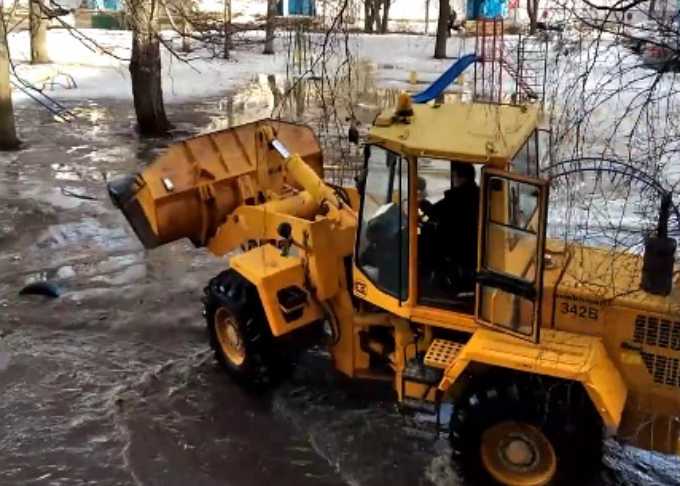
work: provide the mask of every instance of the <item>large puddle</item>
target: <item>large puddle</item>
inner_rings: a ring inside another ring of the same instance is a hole
[[[0,155],[0,385],[3,395],[0,405],[0,485],[138,485],[363,484],[367,485],[462,484],[450,463],[446,441],[431,442],[408,436],[388,390],[347,383],[335,376],[322,352],[310,353],[295,376],[270,396],[253,397],[232,384],[214,364],[206,345],[200,300],[204,284],[227,264],[183,241],[147,253],[105,196],[105,180],[146,165],[171,139],[139,140],[133,133],[134,119],[130,103],[117,101],[84,102],[69,107],[79,115],[75,123],[62,125],[31,104],[17,108],[18,124],[25,146],[21,151]],[[347,178],[352,171],[352,148],[330,129],[312,81],[293,89],[285,80],[263,74],[245,89],[218,99],[168,107],[176,138],[269,116],[278,97],[298,89],[284,104],[282,115],[329,130],[324,142],[340,154],[350,152],[349,165],[338,169],[337,156],[326,159],[338,172],[331,177]],[[680,464],[665,458],[609,443],[601,474],[591,484],[671,483],[680,477]],[[396,88],[375,89],[370,68],[365,69],[363,87],[351,96],[354,113],[341,110],[330,119],[346,120],[350,114],[365,127],[378,109],[396,97]],[[18,296],[18,291],[29,282],[46,279],[56,283],[62,295],[57,299]]]

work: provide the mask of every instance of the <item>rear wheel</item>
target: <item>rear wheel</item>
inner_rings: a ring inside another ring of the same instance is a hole
[[[536,486],[548,484],[555,476],[557,465],[556,455],[552,444],[539,429],[525,422],[503,421],[489,427],[482,434],[480,446],[481,461],[484,468],[494,480],[502,484]]]
[[[205,289],[204,308],[210,345],[214,352],[216,359],[230,375],[244,385],[259,388],[265,387],[274,381],[278,357],[271,333],[255,287],[234,270],[227,270],[211,280]]]
[[[454,458],[458,459],[464,474],[474,483],[495,483],[520,486],[536,486],[548,484],[571,484],[589,474],[601,462],[602,424],[580,383],[575,383],[511,373],[499,373],[494,369],[495,379],[472,384],[469,392],[455,402],[454,411],[450,424],[450,437]]]

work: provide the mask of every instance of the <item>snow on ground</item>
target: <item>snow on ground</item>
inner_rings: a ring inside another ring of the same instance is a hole
[[[29,56],[29,41],[27,31],[10,35],[10,49],[17,66],[18,75],[40,88],[52,77],[58,85],[46,87],[49,95],[59,99],[91,99],[106,98],[131,99],[132,94],[128,65],[130,54],[131,32],[90,29],[81,31],[96,43],[82,43],[67,31],[54,29],[48,32],[49,57],[54,63],[43,66],[32,66],[26,63]],[[163,85],[166,102],[174,102],[220,94],[234,88],[235,84],[251,77],[258,72],[279,71],[285,67],[284,55],[266,56],[257,51],[237,51],[233,53],[234,60],[212,59],[210,53],[203,49],[189,55],[193,60],[189,63],[177,59],[163,48]],[[76,89],[65,88],[66,80],[65,74],[75,81]],[[15,91],[14,102],[25,102],[27,97]]]
[[[370,60],[378,64],[378,79],[386,82],[380,84],[386,86],[393,84],[398,87],[403,87],[411,71],[416,71],[420,81],[432,81],[453,63],[455,59],[438,60],[433,58],[434,44],[435,40],[434,36],[390,34],[383,35],[357,35],[353,40],[353,44],[357,57]],[[448,57],[457,58],[474,51],[474,38],[461,38],[453,37],[448,40],[447,51]]]
[[[48,32],[49,54],[53,64],[32,66],[27,62],[30,54],[28,32],[13,33],[9,37],[11,54],[20,77],[40,88],[45,87],[48,94],[57,99],[131,99],[132,93],[128,65],[130,54],[131,32],[91,29],[82,30],[86,37],[95,42],[82,42],[65,30],[53,29]],[[288,58],[285,47],[286,33],[277,39],[278,54],[271,56],[261,54],[261,43],[232,51],[232,61],[215,58],[205,47],[188,54],[189,62],[181,61],[163,48],[163,88],[166,101],[172,103],[224,94],[255,78],[259,74],[274,74],[284,72]],[[378,63],[379,79],[383,78],[387,84],[404,84],[411,70],[420,71],[422,80],[432,80],[454,61],[450,60],[439,61],[432,58],[434,37],[402,35],[379,35],[371,36],[357,35],[352,38],[353,49],[359,58],[368,58]],[[463,48],[457,39],[450,39],[449,55],[458,56]],[[24,94],[15,90],[13,97],[15,104],[29,101]],[[76,88],[67,88],[68,78],[73,78]],[[261,33],[253,33],[250,38],[261,38]],[[174,37],[168,33],[166,37]]]

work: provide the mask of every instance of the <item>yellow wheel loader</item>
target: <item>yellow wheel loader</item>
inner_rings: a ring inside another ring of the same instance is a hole
[[[244,384],[262,386],[273,381],[286,362],[287,346],[312,336],[329,347],[336,370],[352,378],[390,381],[403,411],[431,414],[439,433],[442,403],[453,403],[448,430],[452,448],[467,473],[481,481],[513,485],[544,485],[599,463],[603,437],[613,436],[650,450],[680,455],[680,298],[673,274],[675,242],[667,237],[663,216],[657,235],[650,235],[644,257],[545,239],[549,181],[538,177],[538,111],[536,107],[469,103],[413,105],[405,94],[396,106],[377,117],[366,140],[364,165],[355,187],[340,187],[324,182],[322,153],[310,128],[270,119],[192,138],[171,147],[141,173],[109,183],[109,193],[147,249],[185,238],[219,256],[229,254],[228,268],[213,279],[205,289],[204,305],[210,343],[224,369]]]

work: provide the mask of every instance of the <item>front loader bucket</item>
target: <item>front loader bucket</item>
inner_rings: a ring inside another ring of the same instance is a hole
[[[146,248],[153,248],[160,245],[160,241],[157,232],[157,228],[152,228],[151,223],[155,219],[144,212],[144,208],[141,203],[142,198],[139,191],[144,183],[141,174],[134,174],[123,176],[114,180],[108,184],[108,192],[111,199],[115,206],[122,211],[138,238]]]
[[[260,134],[265,127],[270,127],[276,132],[276,136],[294,152],[299,153],[318,174],[322,176],[322,158],[318,141],[310,128],[284,122],[266,120],[198,136],[170,145],[167,150],[140,173],[121,177],[108,183],[108,192],[115,206],[120,209],[145,247],[152,248],[187,237],[197,246],[205,246],[217,229],[239,205],[263,203],[266,188],[278,192],[287,181],[281,170],[281,159],[268,145]]]

